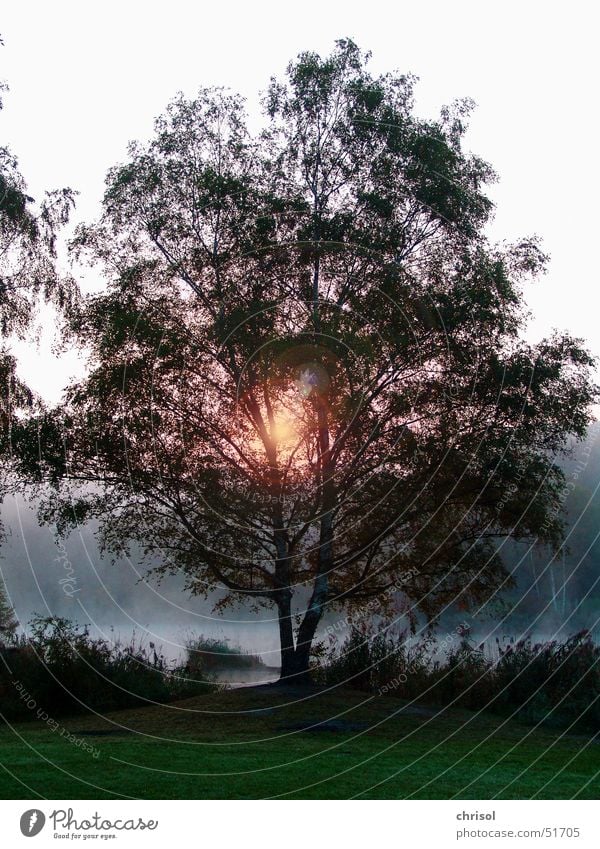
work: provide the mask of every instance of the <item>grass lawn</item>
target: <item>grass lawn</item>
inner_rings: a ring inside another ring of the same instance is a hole
[[[441,711],[423,706],[408,705],[392,697],[370,698],[353,690],[306,694],[267,687],[220,692],[164,706],[152,706],[95,717],[87,715],[62,720],[54,732],[41,722],[0,725],[0,797],[67,799],[102,798],[214,798],[255,799],[269,797],[298,798],[475,798],[598,798],[600,791],[600,746],[584,736],[532,728],[487,714],[475,714],[459,709]],[[96,756],[61,735],[61,728],[96,751]]]

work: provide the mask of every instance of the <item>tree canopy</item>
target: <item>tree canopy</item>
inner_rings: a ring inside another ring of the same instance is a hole
[[[412,76],[369,74],[368,57],[350,40],[340,40],[328,58],[305,52],[289,65],[284,81],[272,80],[263,100],[265,128],[251,135],[240,97],[220,89],[202,89],[194,100],[178,96],[158,120],[150,143],[130,145],[127,161],[109,170],[101,218],[78,231],[73,248],[102,267],[107,289],[71,311],[70,331],[91,354],[90,375],[70,389],[65,405],[39,422],[42,465],[69,483],[47,500],[44,513],[64,527],[92,518],[99,519],[103,544],[119,554],[135,541],[158,572],[182,571],[192,594],[222,590],[220,607],[236,599],[277,608],[284,676],[305,677],[315,633],[325,612],[377,600],[383,614],[404,598],[408,614],[434,618],[453,600],[467,607],[484,601],[510,580],[502,560],[502,540],[509,537],[559,544],[564,478],[554,460],[571,435],[584,436],[596,390],[591,379],[592,359],[580,341],[560,332],[536,345],[524,341],[523,281],[542,272],[547,259],[533,237],[508,246],[491,244],[485,233],[493,208],[484,187],[496,178],[489,165],[463,148],[471,101],[457,101],[432,121],[414,115]],[[63,467],[56,472],[60,441],[64,440]],[[35,462],[25,450],[24,465]]]

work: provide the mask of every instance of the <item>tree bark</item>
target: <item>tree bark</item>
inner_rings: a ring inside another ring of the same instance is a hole
[[[281,659],[281,665],[280,678],[285,679],[293,677],[296,669],[295,662],[295,650],[292,619],[291,616],[291,591],[288,590],[281,593],[277,603],[280,641]]]

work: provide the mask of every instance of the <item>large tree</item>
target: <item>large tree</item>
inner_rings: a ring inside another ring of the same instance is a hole
[[[564,478],[553,460],[571,434],[583,435],[596,391],[589,378],[592,361],[579,341],[559,333],[535,346],[524,342],[522,280],[541,271],[546,259],[533,238],[508,246],[491,245],[484,232],[493,208],[483,189],[495,176],[486,163],[462,149],[470,101],[459,101],[431,122],[414,116],[412,77],[369,74],[368,57],[346,39],[326,59],[306,52],[290,65],[284,82],[272,81],[264,99],[265,130],[254,136],[247,130],[242,100],[222,90],[202,90],[195,100],[176,99],[160,119],[150,143],[131,145],[127,162],[109,171],[102,218],[79,230],[75,246],[102,265],[107,287],[71,316],[71,331],[92,356],[89,377],[71,388],[66,405],[43,423],[42,456],[52,467],[54,423],[62,428],[68,496],[60,491],[46,502],[46,515],[65,524],[97,518],[105,546],[118,553],[137,542],[158,572],[183,571],[192,594],[222,590],[220,605],[240,600],[277,609],[284,677],[307,677],[311,646],[324,612],[377,599],[380,613],[389,609],[399,589],[415,610],[433,619],[452,599],[468,606],[489,598],[508,578],[502,562],[502,540],[510,536],[558,544]]]

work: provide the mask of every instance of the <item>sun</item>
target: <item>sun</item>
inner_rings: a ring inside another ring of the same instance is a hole
[[[273,411],[272,417],[262,416],[266,429],[266,437],[278,451],[288,452],[293,450],[301,438],[302,428],[302,420],[291,410],[282,405]],[[250,437],[249,443],[254,450],[262,454],[266,448],[263,439],[257,430]]]
[[[294,418],[289,414],[284,412],[276,415],[271,433],[273,439],[280,444],[291,442],[297,438],[297,432]]]

